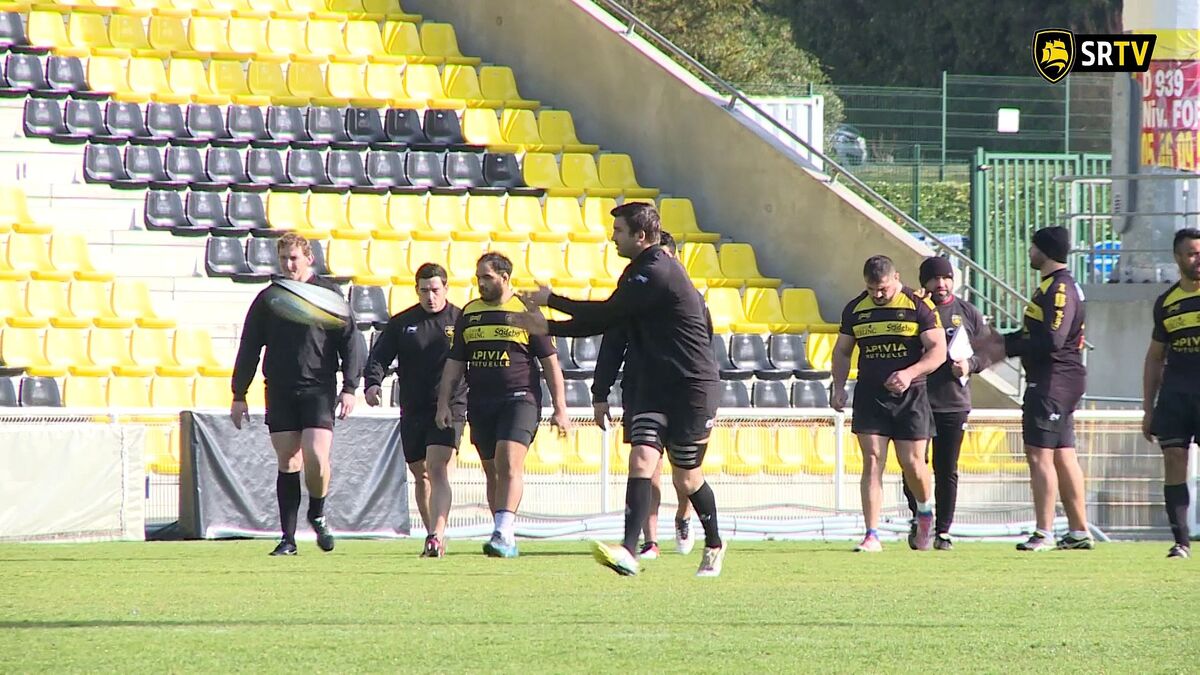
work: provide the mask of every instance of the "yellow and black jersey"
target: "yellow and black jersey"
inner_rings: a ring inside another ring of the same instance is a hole
[[[449,358],[466,363],[466,379],[468,387],[468,406],[472,408],[504,401],[516,396],[527,395],[540,404],[541,398],[539,359],[556,354],[552,339],[546,336],[532,336],[515,324],[513,317],[527,310],[516,296],[498,305],[487,303],[479,299],[473,300],[464,307],[455,327]]]
[[[1166,345],[1167,358],[1161,390],[1172,392],[1200,393],[1200,289],[1191,292],[1183,290],[1177,282],[1156,300],[1153,309],[1153,340]]]
[[[877,305],[865,290],[847,304],[842,314],[840,333],[854,338],[859,348],[858,381],[860,386],[880,387],[892,373],[910,366],[919,361],[925,350],[919,335],[925,331],[942,328],[939,317],[929,299],[917,297],[912,288],[903,287],[887,304]],[[926,380],[923,376],[913,380],[913,384],[921,384]]]
[[[1056,400],[1075,400],[1084,393],[1086,382],[1086,370],[1083,364],[1085,313],[1083,292],[1067,269],[1062,268],[1044,277],[1030,299],[1024,314],[1022,330],[1005,336],[1006,355],[1012,357],[1020,357],[1025,371],[1028,386],[1039,388],[1042,394]]]

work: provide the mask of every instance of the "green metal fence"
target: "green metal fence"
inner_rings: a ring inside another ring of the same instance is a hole
[[[972,220],[971,231],[971,255],[976,262],[1028,297],[1039,282],[1037,272],[1029,267],[1028,252],[1030,237],[1035,230],[1050,225],[1069,226],[1068,215],[1079,211],[1083,200],[1088,200],[1087,210],[1091,213],[1107,213],[1111,199],[1108,189],[1091,189],[1052,180],[1058,176],[1105,175],[1110,172],[1110,156],[1105,154],[1077,153],[1006,153],[988,152],[981,148],[976,151],[971,177]],[[1005,307],[1008,321],[998,315],[997,321],[1013,326],[1024,309],[1016,305],[1016,300],[981,280],[975,290]],[[1093,276],[1091,266],[1107,264],[1109,257],[1084,255],[1073,258],[1075,278],[1083,280]],[[1099,242],[1119,242],[1119,237],[1112,232],[1109,221],[1103,220],[1100,231],[1088,234],[1087,241],[1076,241],[1074,247],[1093,246]]]

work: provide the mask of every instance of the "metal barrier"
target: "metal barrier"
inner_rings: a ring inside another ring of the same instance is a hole
[[[850,537],[861,532],[859,482],[861,459],[847,416],[825,409],[729,410],[716,423],[703,469],[718,496],[724,525],[740,537]],[[592,424],[590,411],[572,410],[573,430],[561,440],[546,418],[526,461],[525,495],[517,530],[524,536],[605,536],[619,532],[629,449],[619,443],[619,417],[614,431],[604,431]],[[1161,497],[1162,463],[1160,450],[1140,436],[1141,411],[1081,410],[1076,413],[1078,452],[1085,472],[1090,522],[1107,533],[1128,537],[1161,536],[1167,526]],[[960,536],[1014,537],[1031,526],[1033,515],[1021,439],[1019,410],[980,410],[972,413],[960,463],[959,497],[954,534]],[[452,480],[456,502],[449,522],[451,537],[487,535],[492,521],[486,504],[484,479],[477,455],[465,439]],[[153,465],[153,456],[147,453],[147,521],[151,527],[168,524],[177,518],[178,480],[167,464]],[[27,419],[42,424],[54,419],[142,425],[170,435],[175,416],[127,411],[65,416],[45,409],[25,413]],[[908,517],[896,458],[890,452],[885,477],[885,530],[906,531]],[[663,536],[668,538],[676,499],[669,480],[665,481],[662,512]],[[386,416],[395,412],[371,409],[355,415]],[[1191,485],[1196,485],[1198,463],[1193,459]],[[264,452],[264,466],[273,465],[274,457]],[[16,415],[0,413],[0,421],[6,423]],[[349,440],[335,436],[335,444]],[[1194,503],[1191,521],[1197,522]]]

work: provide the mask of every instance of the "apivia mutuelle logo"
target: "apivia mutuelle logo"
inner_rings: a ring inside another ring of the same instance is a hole
[[[1146,72],[1149,66],[1157,36],[1153,34],[1085,34],[1075,35],[1072,31],[1064,29],[1043,29],[1035,32],[1032,44],[1033,61],[1039,74],[1051,83],[1057,83],[1073,72]]]

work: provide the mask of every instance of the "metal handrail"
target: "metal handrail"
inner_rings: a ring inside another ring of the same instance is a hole
[[[893,216],[922,234],[935,249],[956,259],[975,274],[991,282],[1019,306],[1028,299],[1002,279],[981,266],[969,257],[943,241],[927,228],[877,192],[842,166],[785,126],[743,94],[737,87],[722,78],[647,24],[615,0],[592,0],[617,18],[626,22],[625,36],[629,37],[639,31],[654,42],[671,56],[698,71],[730,99],[725,108],[732,111],[739,102],[757,114],[767,123],[822,161],[831,182],[843,176],[855,187]],[[973,292],[972,297],[981,298],[1006,319],[1017,322],[1022,318],[983,293]]]

